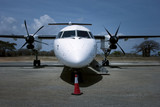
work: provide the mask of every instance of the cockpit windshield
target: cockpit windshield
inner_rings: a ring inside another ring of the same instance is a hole
[[[93,38],[93,34],[92,36],[91,32],[86,31],[74,30],[72,31],[63,31],[59,33],[57,37],[60,38],[70,38],[71,36],[71,38],[76,36],[82,38]]]
[[[83,38],[90,38],[90,37],[87,31],[77,31],[77,36]]]
[[[75,31],[64,31],[63,36],[62,34],[62,38],[73,37],[75,37]]]

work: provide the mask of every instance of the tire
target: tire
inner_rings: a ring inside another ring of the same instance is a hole
[[[109,66],[109,61],[107,60],[103,60],[102,62],[102,66]]]
[[[40,66],[41,62],[40,64],[40,60],[34,60],[33,64],[36,68],[36,66]]]

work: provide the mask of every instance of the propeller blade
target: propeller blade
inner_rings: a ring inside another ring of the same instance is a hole
[[[112,36],[108,30],[104,27],[104,28],[109,35],[111,38]]]
[[[20,49],[22,49],[27,43],[26,41]]]
[[[45,26],[41,26],[33,35],[33,36],[43,28]]]
[[[49,44],[39,41],[35,40],[33,41],[40,43],[47,45]]]
[[[115,36],[116,38],[120,27],[120,25],[119,25],[115,34]]]
[[[125,52],[124,51],[118,43],[117,44],[125,56]]]
[[[24,22],[27,34],[29,36],[28,28],[27,27],[26,20],[24,20]]]

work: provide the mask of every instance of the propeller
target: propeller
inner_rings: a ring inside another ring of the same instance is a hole
[[[115,35],[111,35],[111,33],[104,27],[106,31],[110,37],[110,40],[109,40],[111,44],[112,48],[110,49],[116,49],[118,47],[116,46],[117,44],[119,48],[120,48],[124,55],[125,55],[125,53],[121,46],[118,44],[118,39],[117,35],[120,27],[120,25],[119,25],[116,31]]]
[[[33,45],[31,44],[35,42],[41,43],[47,45],[49,44],[36,40],[35,39],[35,35],[45,26],[41,26],[33,35],[30,35],[28,30],[26,20],[24,20],[25,30],[26,28],[27,36],[25,40],[27,41],[22,45],[23,46],[19,49],[21,49],[27,44]]]
[[[24,20],[24,22],[26,30],[28,36],[30,36],[28,30],[26,22],[26,20]]]

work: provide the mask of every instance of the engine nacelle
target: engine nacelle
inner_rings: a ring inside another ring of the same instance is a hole
[[[42,48],[42,43],[38,43],[43,41],[40,39],[38,39],[38,35],[36,35],[35,34],[34,39],[40,42],[35,42],[33,43],[35,51],[36,50],[41,50]]]
[[[110,36],[109,35],[105,35],[105,39],[101,39],[101,49],[104,50],[108,49],[110,45],[110,43],[108,42],[110,38]]]
[[[114,46],[112,43],[110,46],[110,49],[116,49],[117,47],[114,43]]]
[[[27,49],[34,49],[34,45],[30,44],[28,46],[27,44]]]

